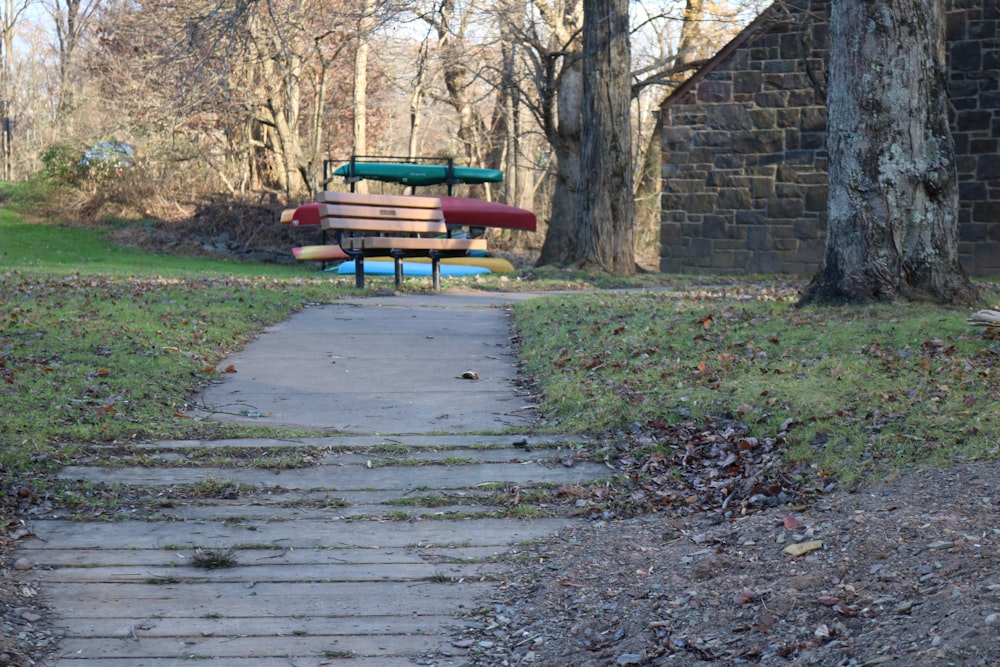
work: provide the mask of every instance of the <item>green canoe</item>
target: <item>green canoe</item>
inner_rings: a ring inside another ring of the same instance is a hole
[[[425,186],[452,183],[478,184],[504,181],[502,170],[456,166],[452,167],[452,172],[449,179],[449,166],[442,164],[427,164],[380,162],[355,162],[342,165],[333,172],[334,176],[391,182],[411,186]]]

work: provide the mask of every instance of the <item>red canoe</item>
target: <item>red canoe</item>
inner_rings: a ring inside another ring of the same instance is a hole
[[[469,198],[441,196],[441,207],[447,224],[452,225],[478,227],[492,227],[530,231],[536,231],[536,217],[533,212],[504,204]]]
[[[500,203],[468,198],[441,196],[441,207],[447,224],[458,226],[483,227],[492,227],[530,231],[536,231],[536,215],[530,211]],[[319,226],[321,222],[318,202],[299,206],[290,216],[287,212],[282,217],[282,222],[289,223],[294,226]]]
[[[298,207],[291,216],[288,211],[283,212],[281,222],[296,226],[319,226],[321,222],[318,203],[310,203]]]

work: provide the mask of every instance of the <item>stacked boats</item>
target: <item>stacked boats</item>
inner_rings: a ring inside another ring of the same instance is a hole
[[[352,157],[349,161],[334,168],[329,161],[324,167],[324,186],[341,177],[352,189],[360,179],[400,184],[412,188],[445,185],[449,194],[440,198],[442,212],[449,230],[480,237],[488,227],[535,232],[537,222],[534,212],[504,204],[479,199],[451,196],[452,186],[459,184],[481,184],[502,182],[504,174],[501,170],[456,166],[451,159],[431,162],[417,162],[404,159]],[[468,275],[483,273],[513,271],[513,266],[503,258],[470,256],[441,259],[441,275]],[[299,261],[340,262],[337,269],[340,273],[354,274],[354,265],[338,244],[324,244],[292,248],[293,254]],[[319,203],[310,203],[284,213],[281,222],[296,227],[322,225]],[[364,260],[365,274],[394,274],[392,258]],[[412,258],[405,262],[404,272],[411,276],[430,274],[430,259]]]

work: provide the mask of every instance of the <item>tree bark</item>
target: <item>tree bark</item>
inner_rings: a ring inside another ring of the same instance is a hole
[[[633,173],[630,108],[631,102],[628,0],[584,0],[583,119],[581,137],[581,164],[585,169],[579,195],[577,261],[581,266],[591,266],[618,275],[629,275],[635,273]]]
[[[579,54],[575,54],[574,60],[564,66],[558,81],[557,102],[553,102],[550,111],[555,121],[545,123],[547,137],[553,150],[555,159],[555,182],[547,231],[537,264],[541,266],[549,265],[564,266],[573,262],[577,245],[577,209],[581,176],[580,159],[580,138],[582,110],[582,61],[578,59]]]
[[[376,9],[374,0],[365,0],[361,4],[361,15],[358,20],[357,35],[358,42],[355,54],[354,64],[353,107],[353,154],[363,156],[368,154],[367,143],[367,104],[369,40],[375,25],[374,13]],[[354,185],[356,192],[368,193],[368,183],[364,179]]]
[[[954,149],[947,118],[947,83],[945,65],[945,20],[943,4],[937,0],[835,0],[832,9],[830,67],[828,86],[829,209],[828,235],[823,265],[803,296],[801,303],[864,302],[911,298],[928,299],[943,303],[971,303],[978,295],[959,265],[957,246],[958,193]]]

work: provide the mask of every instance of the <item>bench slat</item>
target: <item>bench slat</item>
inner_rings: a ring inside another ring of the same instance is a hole
[[[384,205],[374,206],[361,206],[341,204],[325,204],[319,206],[321,217],[337,217],[358,218],[378,220],[421,220],[444,221],[444,216],[439,208],[415,208]]]
[[[329,204],[345,204],[367,206],[383,206],[411,208],[420,208],[441,209],[441,201],[438,197],[403,195],[364,194],[347,192],[324,191],[317,194],[317,202]]]
[[[419,233],[441,235],[447,233],[447,225],[440,221],[384,220],[330,217],[322,219],[322,226],[324,230],[335,230],[355,232],[388,233],[386,234],[403,233],[412,234]]]
[[[428,251],[432,250],[453,252],[487,250],[486,239],[413,238],[399,237],[356,237],[348,239],[344,239],[342,243],[349,244],[352,250],[388,250],[411,251]]]

